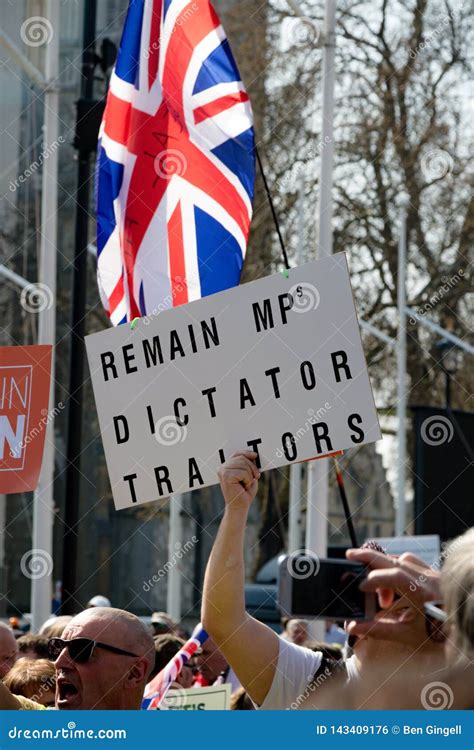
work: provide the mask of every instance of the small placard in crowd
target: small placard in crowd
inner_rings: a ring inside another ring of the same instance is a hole
[[[48,345],[0,347],[0,494],[20,493],[34,490],[38,483],[47,426],[52,417],[48,410],[50,386],[52,346]]]
[[[198,688],[170,690],[160,705],[160,710],[230,710],[231,688],[231,684],[224,684],[222,685]]]

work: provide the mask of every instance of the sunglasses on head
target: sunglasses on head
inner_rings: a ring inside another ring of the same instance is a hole
[[[96,648],[100,648],[116,654],[130,656],[138,658],[138,655],[132,653],[116,647],[86,638],[78,638],[67,640],[56,637],[48,640],[48,657],[50,661],[56,661],[65,647],[72,661],[79,663],[85,663],[90,660]]]
[[[445,625],[447,621],[447,615],[443,608],[443,603],[440,601],[433,601],[424,603],[425,626],[428,637],[432,640],[439,643],[444,641],[446,638]]]

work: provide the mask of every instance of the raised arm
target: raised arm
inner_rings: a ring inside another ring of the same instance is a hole
[[[273,681],[279,652],[279,639],[272,630],[246,613],[244,590],[245,579],[244,558],[244,535],[250,505],[257,493],[259,472],[254,462],[257,454],[247,451],[235,455],[220,468],[219,475],[225,502],[225,511],[207,567],[204,584],[202,619],[204,627],[217,644],[251,698],[259,705],[264,701]]]

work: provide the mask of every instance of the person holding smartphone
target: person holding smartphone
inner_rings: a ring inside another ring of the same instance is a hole
[[[373,550],[362,550],[352,549],[347,551],[348,559],[366,564],[371,569],[361,587],[366,592],[384,590],[383,609],[389,608],[395,595],[411,605],[419,624],[419,628],[410,627],[408,623],[394,621],[389,612],[381,612],[377,621],[348,623],[349,632],[358,638],[368,632],[375,638],[398,641],[403,640],[414,648],[419,648],[427,637],[445,645],[447,663],[473,661],[474,650],[474,527],[450,542],[442,554],[436,567],[429,566],[420,558],[407,552],[398,558],[388,558]]]
[[[257,454],[250,451],[243,451],[233,455],[218,471],[225,502],[225,510],[206,570],[202,608],[202,625],[217,644],[255,705],[261,709],[283,709],[298,708],[310,685],[321,679],[324,684],[338,672],[337,666],[326,663],[322,654],[286,641],[264,624],[251,617],[245,610],[244,587],[245,583],[244,544],[245,529],[250,506],[257,493],[260,473],[256,465]],[[439,666],[439,654],[430,643],[416,652],[408,644],[372,638],[368,631],[355,639],[353,656],[345,661],[346,677],[349,681],[360,679],[366,669],[384,659],[393,667],[393,662],[401,666],[409,659],[416,659],[420,669],[432,670]],[[410,618],[407,605],[396,601],[390,605],[395,617]],[[314,694],[315,708],[319,698]]]

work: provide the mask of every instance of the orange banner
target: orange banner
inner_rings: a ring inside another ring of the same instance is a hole
[[[34,490],[38,484],[47,425],[49,421],[48,411],[51,370],[52,346],[48,345],[0,347],[0,494],[24,492]]]

